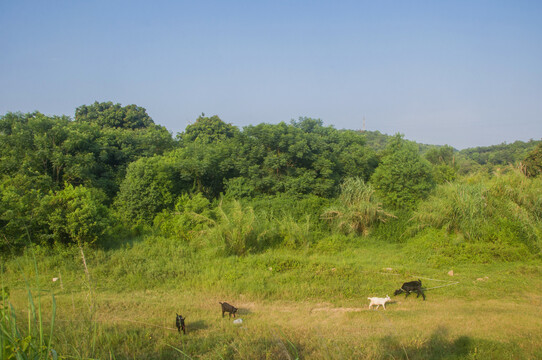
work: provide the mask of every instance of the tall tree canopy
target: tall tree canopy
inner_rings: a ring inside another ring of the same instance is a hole
[[[137,129],[146,128],[155,125],[154,122],[146,112],[146,109],[132,104],[124,107],[119,104],[114,104],[111,102],[104,102],[102,103],[96,102],[91,105],[83,105],[77,108],[75,114],[75,120],[81,122],[87,122],[96,124],[102,127],[106,127],[130,129]]]
[[[179,135],[180,138],[187,142],[192,142],[197,141],[203,143],[211,143],[232,138],[239,133],[239,129],[231,124],[227,124],[220,119],[217,115],[210,117],[205,117],[203,113],[202,115],[198,117],[195,123],[187,126],[184,133]]]
[[[93,116],[97,116],[96,121],[71,121],[67,116],[47,116],[38,112],[25,114],[17,113],[8,113],[0,118],[0,140],[2,144],[0,148],[0,177],[21,174],[32,176],[44,175],[51,178],[53,187],[58,189],[68,184],[102,188],[111,200],[115,195],[124,176],[127,164],[141,157],[152,156],[173,149],[175,143],[171,135],[165,128],[153,124],[151,119],[148,127],[130,128],[102,127],[102,118],[109,116],[96,110],[100,104],[87,107],[93,109]],[[125,112],[129,114],[129,110],[121,108]],[[47,191],[53,188],[43,189]]]
[[[381,163],[372,176],[371,181],[376,190],[378,196],[383,200],[384,204],[393,208],[398,208],[413,209],[419,200],[426,197],[435,185],[430,165],[427,161],[420,156],[416,145],[403,139],[401,135],[397,135],[388,145]]]
[[[239,143],[234,147],[235,168],[238,170],[240,178],[229,183],[230,190],[243,188],[254,194],[275,194],[280,193],[303,194],[311,194],[327,197],[334,195],[342,178],[346,176],[358,176],[364,179],[368,179],[378,164],[375,152],[365,146],[364,139],[360,133],[352,131],[340,131],[330,127],[324,127],[320,119],[301,118],[297,121],[292,121],[290,125],[283,122],[278,124],[263,124],[245,127],[241,135],[235,140]]]

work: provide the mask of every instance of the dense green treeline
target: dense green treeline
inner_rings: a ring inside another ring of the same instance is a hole
[[[540,147],[533,142],[496,146],[495,152],[469,149],[459,152],[449,146],[420,145],[404,139],[401,135],[389,136],[374,132],[338,130],[317,119],[303,118],[286,123],[250,125],[241,129],[223,122],[218,116],[207,117],[203,114],[176,137],[154,122],[141,107],[98,102],[76,108],[75,119],[38,113],[8,113],[0,118],[0,247],[14,251],[31,242],[39,244],[113,242],[121,236],[135,232],[155,232],[200,246],[203,242],[228,254],[239,255],[273,246],[301,247],[335,236],[373,236],[384,241],[420,241],[429,247],[438,246],[450,249],[450,243],[470,249],[476,244],[500,244],[493,249],[516,249],[522,254],[539,254],[541,234],[540,193]],[[522,172],[512,167],[495,170],[492,165],[523,163]],[[429,233],[436,237],[430,242],[425,240]],[[483,161],[476,154],[487,154]]]
[[[523,161],[542,141],[529,140],[529,142],[517,141],[506,145],[506,143],[484,147],[478,147],[465,149],[460,151],[461,154],[481,165],[506,165],[515,163],[519,161]]]

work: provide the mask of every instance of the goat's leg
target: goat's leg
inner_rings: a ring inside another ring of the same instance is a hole
[[[417,297],[418,299],[421,294],[423,298],[423,300],[425,300],[425,296],[423,291],[420,289],[415,291],[417,292]]]

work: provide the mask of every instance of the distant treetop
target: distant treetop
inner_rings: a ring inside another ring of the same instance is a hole
[[[91,105],[82,105],[76,109],[75,118],[76,121],[93,123],[105,127],[131,129],[135,129],[146,128],[155,124],[154,122],[146,112],[145,108],[134,105],[130,105],[122,107],[119,103],[115,104],[111,102],[105,102],[101,103],[95,102]]]
[[[184,140],[190,142],[197,141],[205,143],[212,143],[234,137],[239,131],[239,129],[231,124],[228,124],[223,121],[216,115],[209,117],[207,117],[203,114],[198,117],[195,123],[187,126],[184,133],[177,136],[180,137]]]

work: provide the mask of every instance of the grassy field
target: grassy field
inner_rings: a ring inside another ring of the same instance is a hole
[[[10,291],[9,301],[13,307],[21,332],[36,331],[36,322],[28,316],[31,309],[27,289],[31,289],[34,304],[39,307],[45,334],[49,334],[53,294],[56,303],[52,348],[67,358],[134,359],[354,359],[525,359],[542,358],[542,264],[538,261],[479,264],[458,263],[437,266],[425,256],[416,257],[406,246],[398,244],[374,244],[368,241],[347,244],[333,241],[322,241],[312,248],[297,250],[273,249],[241,257],[220,255],[215,248],[188,246],[171,239],[148,237],[134,240],[107,250],[84,249],[90,277],[86,276],[78,249],[58,249],[54,252],[36,250],[36,262],[31,254],[10,259],[3,266],[2,282]],[[392,295],[402,282],[421,278],[426,289],[427,299]],[[237,325],[227,316],[222,319],[219,301],[226,301],[238,307],[243,324]],[[369,310],[367,297],[388,295],[394,300],[385,310]],[[187,335],[179,335],[174,325],[176,311],[186,317]]]

